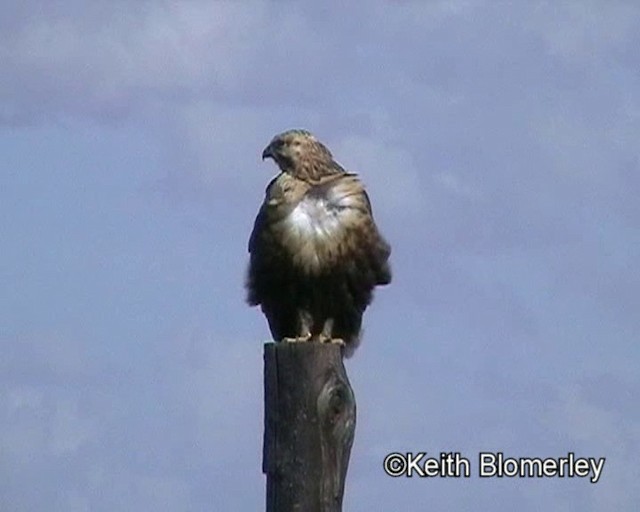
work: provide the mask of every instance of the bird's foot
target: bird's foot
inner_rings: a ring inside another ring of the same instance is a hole
[[[281,342],[290,343],[296,343],[305,342],[309,341],[311,337],[311,333],[295,337],[284,337]]]
[[[340,346],[344,346],[345,344],[344,340],[340,338],[333,338],[333,337],[322,334],[318,335],[318,340],[322,343],[328,343],[340,345]]]

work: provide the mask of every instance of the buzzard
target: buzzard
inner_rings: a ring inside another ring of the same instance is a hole
[[[374,286],[391,283],[391,273],[388,260],[392,249],[379,232],[373,218],[371,204],[363,185],[356,174],[348,172],[336,162],[328,148],[306,130],[290,130],[275,136],[262,153],[262,159],[272,158],[282,171],[267,186],[265,199],[256,218],[249,242],[250,259],[247,282],[247,302],[253,306],[259,305],[266,316],[274,341],[313,341],[340,343],[344,348],[343,353],[347,356],[352,354],[359,342],[363,313],[372,300]]]

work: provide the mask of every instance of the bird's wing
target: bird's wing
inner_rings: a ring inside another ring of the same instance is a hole
[[[274,178],[267,187],[265,193],[265,198],[261,206],[254,223],[254,227],[249,240],[248,249],[251,254],[259,250],[261,239],[269,234],[270,227],[281,220],[288,215],[298,202],[304,196],[310,185],[283,172]]]
[[[268,206],[271,195],[277,187],[277,176],[268,185],[265,192],[265,198],[261,206],[255,219],[253,229],[250,236],[248,246],[248,251],[252,254],[256,252],[260,235],[266,227]]]
[[[263,310],[269,321],[274,339],[278,339],[287,332],[294,332],[287,322],[292,321],[287,297],[283,295],[282,285],[287,281],[290,273],[289,261],[283,239],[283,220],[291,211],[299,199],[304,195],[307,185],[283,172],[269,183],[266,189],[265,198],[256,217],[248,245],[250,257],[246,286],[248,294],[247,301],[250,305],[262,305]]]
[[[373,217],[373,211],[370,199],[362,183],[357,175],[349,173],[327,182],[329,189],[326,193],[327,199],[339,209],[346,209],[349,213],[342,216],[344,227],[351,234],[349,238],[368,254],[368,263],[375,277],[375,284],[383,285],[391,282],[391,272],[388,261],[392,249],[380,233]]]

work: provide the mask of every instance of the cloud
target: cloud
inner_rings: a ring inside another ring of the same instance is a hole
[[[128,115],[168,98],[180,101],[181,97],[196,98],[207,91],[223,95],[241,82],[241,74],[248,64],[253,46],[246,35],[254,30],[264,11],[264,4],[251,5],[219,2],[212,4],[202,2],[162,3],[141,2],[134,5],[123,2],[89,8],[79,3],[70,3],[64,7],[35,1],[31,15],[14,16],[16,25],[2,35],[3,85],[0,91],[4,106],[3,118],[5,122],[34,122],[51,117],[86,116],[104,121]]]
[[[38,336],[29,358],[11,360],[12,374],[4,373],[0,385],[0,416],[3,426],[0,432],[0,474],[3,484],[0,490],[4,503],[22,504],[21,510],[128,510],[133,506],[140,509],[177,510],[205,509],[214,497],[205,476],[210,470],[226,474],[221,481],[238,478],[248,472],[254,474],[253,485],[261,485],[260,464],[260,437],[247,438],[245,429],[252,424],[250,431],[257,431],[261,421],[261,353],[256,344],[237,340],[224,342],[201,327],[188,326],[173,339],[147,347],[149,360],[156,362],[152,366],[142,363],[131,373],[121,366],[114,369],[119,379],[114,380],[102,363],[87,371],[93,364],[84,356],[78,364],[71,365],[63,358],[54,359],[45,352],[55,338],[57,353],[90,345],[64,337]],[[244,497],[214,498],[229,507],[255,507],[253,500],[261,494],[257,490]],[[3,347],[19,353],[21,341],[3,340]],[[33,493],[32,479],[38,481],[38,492]],[[47,377],[46,367],[51,368],[54,378]],[[82,382],[77,382],[78,373],[86,376]],[[223,445],[236,449],[221,451]]]
[[[340,155],[348,156],[349,162],[347,166],[350,171],[359,173],[364,182],[369,184],[370,189],[375,190],[375,207],[382,210],[385,216],[402,215],[411,215],[420,212],[424,203],[424,188],[409,153],[401,147],[393,146],[392,142],[382,136],[363,137],[354,135],[341,138],[333,151],[336,157],[340,162]]]
[[[268,332],[260,313],[242,305],[242,277],[248,233],[266,184],[276,170],[271,162],[260,162],[260,152],[273,134],[289,127],[308,127],[327,143],[341,163],[361,176],[369,190],[378,222],[393,245],[394,283],[381,291],[367,315],[365,341],[357,357],[348,363],[360,409],[347,498],[353,510],[419,508],[427,495],[436,508],[487,509],[523,502],[527,508],[633,509],[638,447],[636,321],[639,161],[638,7],[623,3],[523,3],[507,7],[489,2],[373,2],[364,10],[356,3],[208,2],[28,1],[0,5],[0,111],[11,198],[2,204],[12,242],[3,303],[9,333],[0,339],[0,498],[17,510],[207,510],[214,502],[224,510],[255,509],[263,505],[264,479],[260,472],[262,406],[260,337]],[[387,449],[450,449],[474,452],[491,445],[533,456],[575,448],[609,457],[603,483],[586,488],[575,482],[397,481],[383,476],[380,462]],[[168,201],[158,204],[144,195],[159,185]]]
[[[593,0],[582,2],[569,2],[563,3],[543,2],[531,11],[528,23],[530,29],[541,36],[549,52],[567,60],[582,64],[604,59],[613,52],[618,52],[637,39],[636,24],[640,16],[640,10],[637,5],[625,2],[614,2],[606,5]]]
[[[558,390],[558,394],[545,415],[551,429],[569,437],[568,444],[574,447],[576,451],[592,457],[607,457],[600,486],[589,489],[592,500],[589,509],[600,510],[613,508],[631,510],[640,497],[633,484],[640,476],[635,456],[640,442],[640,418],[631,404],[635,397],[640,396],[640,383],[608,374],[588,376],[583,382],[575,383]]]

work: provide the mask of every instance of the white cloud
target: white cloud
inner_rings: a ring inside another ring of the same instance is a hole
[[[0,478],[5,482],[0,499],[14,503],[24,503],[27,510],[83,510],[88,507],[92,510],[131,510],[187,510],[202,509],[213,491],[208,483],[203,487],[198,483],[210,469],[230,477],[244,475],[252,465],[259,476],[261,437],[246,438],[247,425],[254,431],[262,423],[261,346],[253,341],[230,340],[225,342],[202,326],[189,325],[171,341],[158,342],[148,347],[147,358],[156,363],[140,362],[133,373],[120,368],[95,367],[93,373],[78,372],[78,367],[60,366],[44,352],[32,351],[33,358],[12,359],[12,374],[0,380]],[[233,496],[219,501],[233,509],[233,503],[251,503],[256,493],[238,498]],[[2,343],[5,353],[21,348],[13,339]],[[38,491],[34,493],[32,484],[15,475],[28,475],[39,482]],[[78,341],[64,342],[66,338],[55,336],[56,345],[76,346]],[[40,336],[37,344],[46,345],[53,337]],[[56,369],[49,375],[40,371],[49,364]],[[118,379],[108,378],[114,370],[120,374]]]
[[[88,442],[95,439],[98,432],[98,428],[96,422],[81,411],[78,400],[63,397],[56,402],[51,420],[50,437],[50,448],[52,453],[57,456],[62,456],[75,452]]]
[[[352,469],[354,507],[408,508],[424,499],[424,482],[397,483],[381,475],[380,460],[386,449],[420,449],[437,439],[448,449],[477,450],[485,442],[535,450],[574,443],[610,457],[603,484],[585,488],[528,485],[436,483],[428,491],[435,504],[494,508],[497,494],[507,506],[531,495],[524,510],[577,504],[587,509],[634,509],[638,429],[634,406],[618,397],[635,389],[622,379],[635,377],[635,279],[638,166],[637,7],[620,3],[523,3],[507,7],[489,2],[377,2],[364,11],[356,3],[206,2],[70,2],[5,2],[0,8],[0,116],[8,123],[50,123],[68,117],[104,123],[116,118],[131,125],[132,143],[123,152],[147,143],[143,157],[117,159],[114,175],[152,155],[172,186],[205,191],[208,208],[187,240],[208,236],[208,246],[183,241],[193,217],[168,208],[156,217],[148,203],[130,210],[148,224],[149,238],[142,243],[126,220],[111,225],[110,211],[137,197],[126,181],[83,181],[70,192],[106,197],[95,217],[86,220],[87,230],[121,230],[118,246],[105,237],[100,265],[82,261],[92,281],[83,288],[100,318],[105,300],[120,312],[136,301],[134,312],[115,318],[120,344],[96,349],[95,341],[47,333],[47,321],[65,323],[50,312],[33,312],[33,325],[45,333],[0,339],[0,480],[0,497],[25,510],[206,510],[215,497],[226,510],[255,509],[262,504],[264,487],[259,461],[262,424],[261,347],[244,335],[228,335],[252,320],[266,333],[260,314],[240,304],[241,274],[233,255],[247,256],[244,239],[274,165],[260,162],[260,151],[274,133],[290,127],[307,127],[327,143],[340,162],[363,177],[384,233],[394,242],[395,279],[372,309],[364,352],[349,365],[362,376],[355,390],[361,406]],[[180,315],[172,300],[202,318],[201,289],[207,279],[214,285],[209,293],[226,297],[211,302],[211,324],[188,326],[171,339],[140,316]],[[605,405],[580,386],[580,380],[605,363],[619,377],[604,385]],[[87,241],[53,219],[46,227],[54,237],[69,237],[69,252]],[[55,176],[48,161],[24,165],[24,180]],[[97,282],[129,280],[135,274],[134,285],[104,299]],[[44,193],[40,199],[66,222],[82,214],[71,204],[55,205]],[[37,269],[38,277],[72,268],[53,257]],[[87,175],[87,166],[107,156],[95,153],[67,172]],[[25,239],[40,229],[17,230],[25,252],[44,245]],[[93,153],[95,146],[71,147],[61,143],[58,152]],[[15,161],[37,162],[7,143]],[[14,289],[32,268],[27,264],[15,271]],[[167,276],[188,281],[176,296]],[[19,221],[36,223],[42,217],[24,214]],[[50,301],[67,302],[52,291]],[[146,261],[158,270],[145,274]],[[550,388],[562,381],[555,398]]]
[[[91,10],[69,8],[44,12],[20,19],[12,29],[4,31],[0,53],[3,60],[1,95],[4,99],[3,115],[10,120],[61,114],[66,115],[109,116],[116,112],[126,113],[163,98],[198,95],[207,89],[230,90],[236,87],[253,54],[254,46],[249,35],[263,26],[264,4],[248,4],[232,2],[184,2],[180,3],[142,3],[134,7],[127,3],[114,3],[112,8],[99,10],[97,16],[91,16]]]
[[[442,172],[434,175],[433,178],[435,182],[448,192],[470,199],[481,197],[481,192],[475,187],[463,182],[463,180],[456,174],[452,172]]]
[[[640,10],[637,4],[618,1],[602,3],[596,0],[587,0],[579,2],[543,2],[531,11],[527,24],[531,30],[541,36],[551,54],[583,64],[597,60],[606,59],[609,53],[620,49],[637,38],[637,26],[640,19]]]
[[[352,135],[343,137],[332,149],[335,157],[352,172],[358,173],[364,182],[371,190],[374,203],[374,211],[382,210],[384,215],[389,217],[415,214],[423,209],[425,191],[411,156],[404,148],[394,145],[383,138],[368,137]]]
[[[609,404],[598,404],[589,394],[587,387],[575,382],[558,390],[557,399],[553,401],[546,414],[546,420],[552,430],[568,436],[568,444],[576,451],[578,456],[606,457],[601,481],[588,489],[591,496],[589,510],[631,510],[640,498],[635,482],[640,478],[635,447],[640,443],[640,419],[637,414],[632,414],[625,404],[631,404],[633,397],[624,395],[629,391],[636,396],[639,388],[614,377],[605,379],[596,380],[595,376],[590,378],[597,387],[597,395],[607,395]],[[608,388],[598,389],[604,383]],[[624,404],[620,409],[616,406],[620,403]]]

